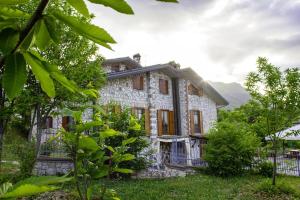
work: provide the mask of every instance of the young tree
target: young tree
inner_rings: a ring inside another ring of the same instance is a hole
[[[111,49],[110,44],[116,43],[114,39],[103,29],[81,19],[83,18],[90,19],[90,15],[84,0],[67,0],[63,1],[51,0],[0,0],[0,83],[0,149],[1,146],[7,115],[4,115],[7,105],[5,102],[6,98],[12,101],[21,93],[27,81],[27,74],[32,73],[36,82],[40,85],[41,89],[51,98],[56,97],[55,87],[55,83],[58,83],[72,92],[87,95],[97,96],[97,92],[82,90],[73,82],[68,80],[60,70],[57,65],[47,60],[47,52],[45,50],[51,42],[59,44],[58,36],[61,32],[57,31],[57,27],[62,24],[68,27],[67,31],[72,31],[77,33],[83,37],[107,48]],[[132,8],[127,4],[125,0],[114,0],[110,1],[104,0],[88,0],[92,3],[109,7],[121,13],[128,14],[133,14]],[[58,4],[62,2],[67,3],[80,13],[80,17],[74,15],[74,12],[67,12],[62,9],[53,9]],[[36,7],[29,12],[24,12],[21,8],[26,6],[28,2],[37,2]],[[158,0],[156,1],[174,2],[178,2],[175,0]]]
[[[258,58],[257,63],[257,72],[251,72],[248,76],[245,84],[252,97],[252,99],[259,103],[261,107],[261,117],[260,121],[265,127],[265,131],[264,136],[270,138],[274,152],[273,157],[273,177],[272,184],[275,185],[276,183],[277,155],[277,147],[283,130],[289,127],[299,119],[300,115],[300,70],[297,68],[292,68],[288,69],[283,72],[277,67],[273,66],[266,58]]]

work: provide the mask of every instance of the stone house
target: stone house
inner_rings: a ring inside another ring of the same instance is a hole
[[[217,109],[229,104],[211,85],[206,82],[194,71],[190,68],[185,68],[181,70],[179,66],[172,64],[160,64],[143,67],[140,63],[141,56],[137,53],[133,58],[125,57],[105,60],[102,67],[107,74],[108,82],[100,91],[100,104],[106,105],[112,102],[119,104],[123,108],[131,108],[134,114],[140,119],[144,115],[145,123],[146,137],[150,141],[151,147],[157,153],[151,158],[155,160],[154,165],[159,166],[165,163],[172,164],[197,165],[201,160],[205,143],[205,135],[217,119]],[[59,127],[67,125],[69,118],[61,118],[58,120],[51,120],[51,126]]]
[[[102,65],[108,76],[108,82],[100,91],[100,103],[105,105],[112,101],[118,103],[123,107],[130,107],[139,119],[144,114],[145,122],[145,129],[153,149],[159,154],[163,153],[169,156],[168,161],[173,160],[172,155],[177,155],[177,162],[179,156],[187,165],[191,165],[201,158],[203,146],[205,143],[205,134],[212,126],[217,119],[217,109],[229,104],[211,85],[206,82],[194,71],[190,68],[179,69],[181,68],[173,64],[159,64],[145,67],[141,66],[140,61],[141,57],[138,53],[133,58],[127,57],[106,60]],[[163,160],[157,160],[158,163]]]

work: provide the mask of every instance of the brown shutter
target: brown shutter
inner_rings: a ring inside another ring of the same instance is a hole
[[[192,93],[192,85],[190,83],[188,86],[188,94],[191,95]]]
[[[165,94],[168,94],[168,80],[165,80],[164,82],[164,86]]]
[[[148,108],[146,108],[145,111],[145,129],[147,136],[150,136],[150,113]]]
[[[47,116],[47,128],[53,128],[53,119],[50,115],[48,118]]]
[[[199,122],[201,134],[204,134],[203,123],[203,116],[202,111],[199,111],[199,121],[201,122]]]
[[[163,111],[159,110],[157,112],[157,124],[158,136],[160,136],[164,133],[161,132],[163,131],[162,124],[162,112]]]
[[[118,113],[116,114],[121,113],[121,106],[119,105],[114,105],[114,113]]]
[[[137,76],[134,76],[132,80],[133,80],[133,89],[138,89],[138,81]]]
[[[67,132],[68,128],[68,116],[63,116],[62,119],[62,126]]]
[[[174,135],[175,134],[174,119],[174,111],[169,111],[169,135]]]
[[[162,79],[159,79],[159,87],[160,93],[163,93],[164,84]]]
[[[194,115],[193,111],[190,111],[190,134],[193,135],[194,135],[194,131],[195,133],[194,128]]]
[[[137,108],[133,107],[131,109],[131,115],[134,115],[135,117],[136,112],[135,111],[136,109]]]

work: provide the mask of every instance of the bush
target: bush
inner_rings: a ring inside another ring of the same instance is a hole
[[[17,146],[16,147],[16,153],[19,159],[20,167],[20,172],[23,178],[25,178],[29,177],[32,173],[35,164],[36,158],[36,145],[34,141],[31,142],[25,141],[23,143]]]
[[[264,162],[260,162],[257,167],[258,173],[259,174],[266,177],[272,177],[273,173],[273,163],[269,161],[262,161]]]
[[[291,186],[291,185],[287,183],[282,181],[277,183],[276,185],[272,185],[271,181],[269,180],[265,180],[257,186],[256,191],[258,192],[265,193],[269,195],[280,195],[284,194],[289,195],[299,196],[299,195],[296,190],[292,187]]]
[[[126,153],[134,154],[136,158],[130,161],[127,161],[120,163],[120,167],[124,168],[128,168],[136,171],[144,169],[148,167],[149,163],[147,157],[148,152],[146,152],[147,147],[149,147],[149,142],[145,139],[146,133],[144,127],[143,119],[137,123],[141,124],[141,129],[131,129],[130,127],[133,119],[131,113],[130,109],[124,109],[123,111],[115,112],[110,112],[103,118],[107,118],[111,122],[111,128],[117,131],[124,133],[124,135],[116,137],[110,138],[107,141],[107,145],[114,147],[120,146],[125,139],[128,139],[133,137],[136,138],[135,142],[128,145],[128,149]],[[117,105],[109,105],[109,110],[111,110]]]
[[[206,150],[204,158],[208,163],[208,170],[209,172],[219,176],[229,176],[240,175],[246,168],[250,168],[253,161],[254,156],[259,145],[259,140],[249,127],[244,123],[222,121],[216,124],[216,126],[212,129],[208,135],[208,143],[206,146]]]

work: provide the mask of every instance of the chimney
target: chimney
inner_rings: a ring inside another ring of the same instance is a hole
[[[138,52],[137,54],[133,55],[133,60],[140,64],[141,60],[141,56]]]

